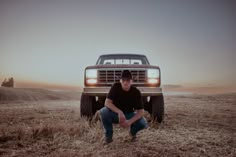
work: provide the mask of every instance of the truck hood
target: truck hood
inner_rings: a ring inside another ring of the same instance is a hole
[[[145,65],[127,65],[129,64],[125,65],[127,64],[119,65],[113,64],[115,65],[99,65],[89,66],[85,68],[88,69],[99,69],[108,68],[106,69],[112,68],[110,69],[119,68],[128,68],[126,69],[133,68],[158,68],[159,70],[159,66]]]

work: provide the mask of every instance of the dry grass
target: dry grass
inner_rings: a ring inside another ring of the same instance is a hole
[[[178,96],[169,96],[165,97],[166,107],[165,120],[163,124],[150,123],[148,129],[141,131],[138,135],[138,140],[135,142],[127,142],[126,139],[129,131],[114,125],[114,142],[107,146],[102,146],[103,130],[100,121],[94,121],[90,123],[85,119],[79,117],[79,105],[78,101],[29,101],[22,103],[4,103],[0,104],[0,156],[60,156],[64,156],[68,157],[73,156],[103,156],[107,157],[116,156],[120,157],[129,156],[147,157],[156,156],[236,156],[235,139],[236,123],[236,94],[229,94],[225,95],[208,95]],[[150,119],[147,113],[145,118]]]
[[[0,87],[0,102],[6,102],[4,103],[15,102],[34,101],[40,101],[45,100],[43,101],[56,100],[78,100],[80,97],[81,92],[71,91],[53,91],[45,89],[31,88],[14,88]]]

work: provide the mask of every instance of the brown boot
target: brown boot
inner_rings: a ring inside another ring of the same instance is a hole
[[[104,140],[103,144],[106,145],[110,144],[109,143],[113,142],[113,139],[110,137],[105,137]]]
[[[136,141],[137,137],[136,135],[131,135],[133,134],[129,133],[130,139],[131,143],[132,142]]]
[[[130,132],[128,137],[127,135],[127,138],[123,141],[126,142],[135,142],[137,138],[137,136],[136,135],[132,135]]]

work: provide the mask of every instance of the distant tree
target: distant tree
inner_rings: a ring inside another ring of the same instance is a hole
[[[4,80],[1,85],[3,87],[9,87],[13,88],[14,86],[14,81],[13,77],[12,77],[8,79],[4,79]]]
[[[6,85],[7,79],[5,78],[1,85],[3,87],[7,86]]]
[[[8,83],[8,87],[12,87],[13,89],[14,85],[14,80],[12,76],[10,79],[9,77]]]

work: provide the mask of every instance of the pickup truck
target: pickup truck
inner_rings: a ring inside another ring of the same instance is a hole
[[[154,120],[160,123],[164,120],[164,100],[161,85],[161,72],[159,67],[151,65],[145,55],[133,54],[106,54],[100,56],[97,61],[95,65],[86,67],[84,73],[84,86],[83,91],[81,96],[80,107],[80,116],[85,117],[92,118],[96,112],[98,110],[103,107],[107,95],[111,87],[115,82],[119,82],[121,74],[123,70],[128,70],[132,73],[133,79],[133,86],[135,86],[140,90],[142,97],[144,108],[151,116]]]

